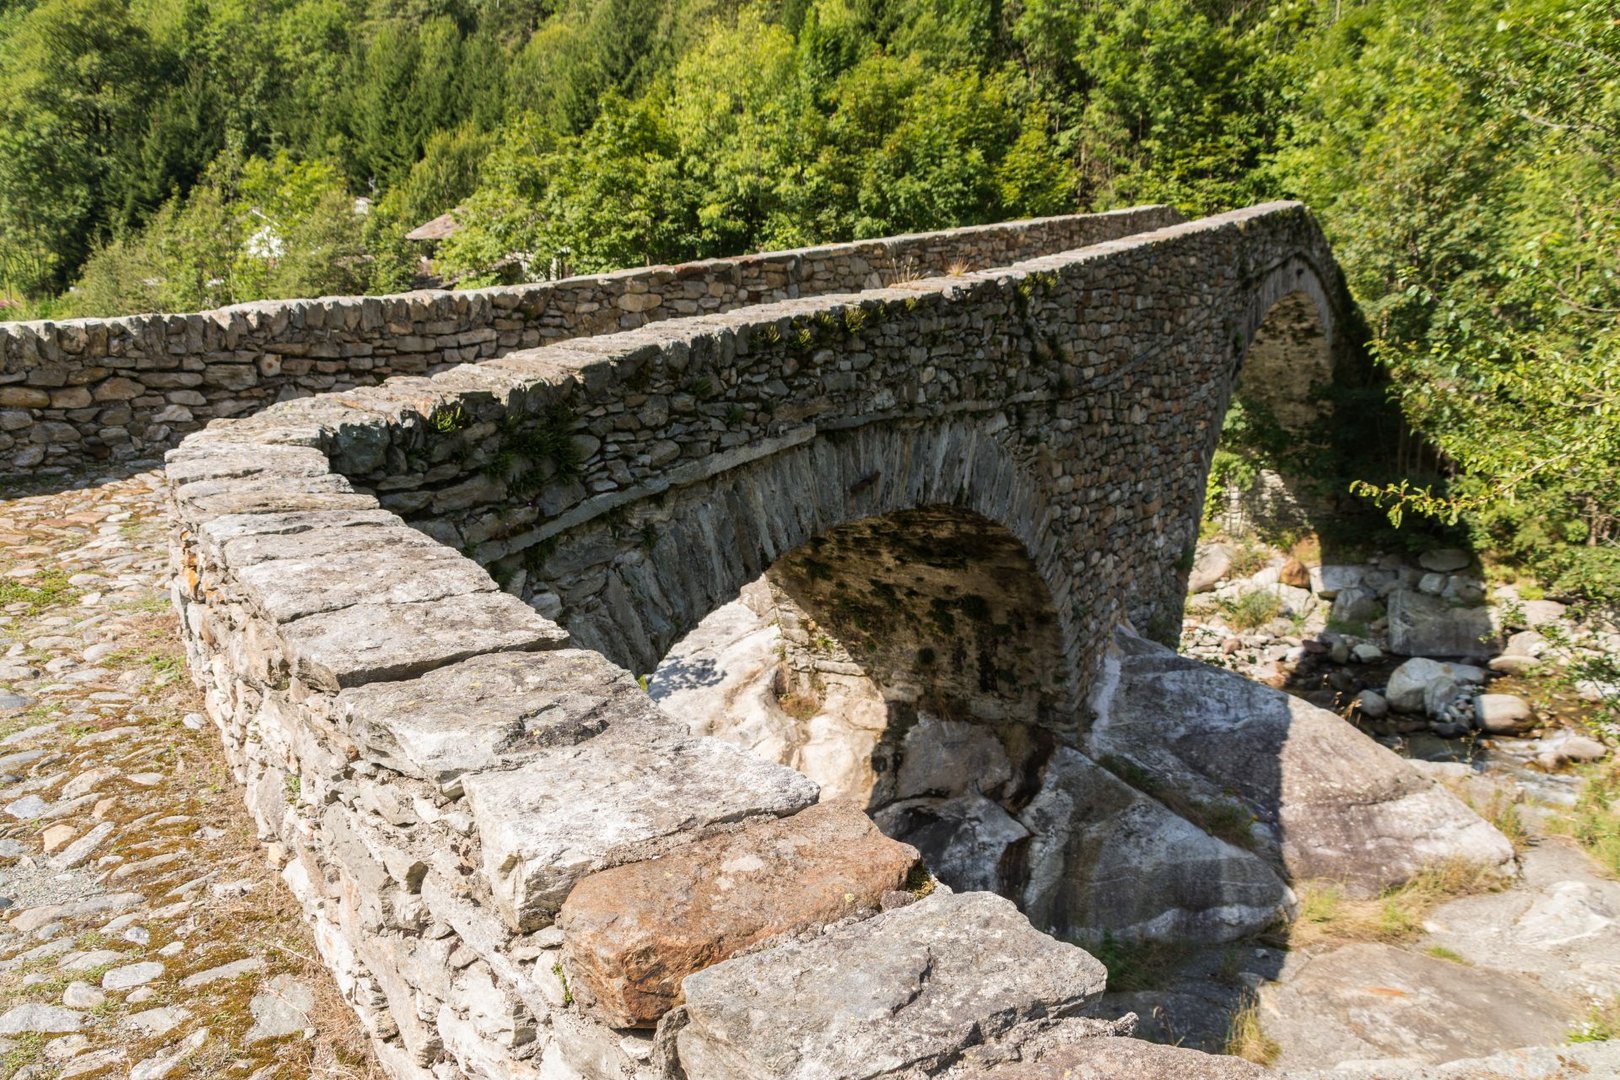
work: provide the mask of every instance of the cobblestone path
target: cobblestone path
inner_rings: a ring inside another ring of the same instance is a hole
[[[0,909],[0,1078],[381,1078],[356,1021],[316,956],[310,932],[261,848],[187,673],[167,592],[167,511],[156,471],[0,494]]]

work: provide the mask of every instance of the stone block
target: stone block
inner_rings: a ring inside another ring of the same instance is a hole
[[[791,817],[749,824],[740,830],[683,846],[667,855],[602,871],[582,879],[562,906],[556,922],[565,935],[564,960],[571,983],[612,1027],[649,1027],[681,1000],[680,980],[770,938],[815,929],[845,918],[875,913],[885,892],[901,889],[919,858],[915,849],[884,837],[855,803],[832,802],[812,806]]]
[[[416,679],[346,689],[337,696],[337,717],[369,758],[401,773],[436,783],[448,794],[458,794],[463,773],[515,764],[541,749],[575,744],[602,733],[609,725],[662,724],[667,722],[630,674],[593,651],[562,649],[540,653],[492,653],[435,669]]]
[[[829,1077],[880,1077],[914,1067],[930,1071],[969,1048],[1025,1024],[1070,1015],[1101,993],[1106,977],[1104,967],[1084,951],[1040,933],[1005,899],[986,893],[953,894],[940,891],[918,903],[812,938],[736,958],[686,977],[684,1022],[675,1040],[680,1062],[687,1075],[712,1080],[816,1080]]]
[[[459,595],[420,603],[364,603],[300,618],[279,629],[297,676],[315,688],[332,691],[376,681],[414,677],[434,668],[485,653],[559,648],[568,642],[566,632],[518,600],[497,590]]]
[[[226,480],[268,475],[295,477],[324,477],[332,471],[326,455],[312,447],[279,445],[220,443],[197,439],[165,454],[165,475],[170,485],[183,485],[206,480]]]
[[[541,749],[516,769],[469,774],[461,780],[481,838],[484,866],[497,908],[512,929],[525,932],[547,926],[577,881],[591,872],[653,855],[710,826],[762,815],[790,815],[815,802],[817,785],[793,770],[765,762],[719,740],[685,736],[671,727],[661,730],[638,730],[625,737],[612,731],[575,745]]]
[[[416,542],[380,543],[374,548],[358,544],[370,534],[359,530],[344,530],[353,533],[355,544],[345,549],[301,557],[274,559],[236,568],[237,579],[246,594],[273,622],[284,623],[309,615],[339,610],[356,604],[407,605],[497,590],[494,582],[479,564],[437,544]],[[402,525],[395,530],[378,530],[386,535],[413,531]],[[444,631],[453,637],[456,629],[446,625]]]
[[[0,386],[0,408],[32,409],[47,408],[51,406],[51,395],[48,391],[24,386]]]

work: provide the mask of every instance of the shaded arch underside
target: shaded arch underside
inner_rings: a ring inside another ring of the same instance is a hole
[[[1325,418],[1330,407],[1324,397],[1334,378],[1332,343],[1319,306],[1309,293],[1300,289],[1282,296],[1269,310],[1253,335],[1234,388],[1234,395],[1248,407],[1258,407],[1285,432],[1304,433]]]

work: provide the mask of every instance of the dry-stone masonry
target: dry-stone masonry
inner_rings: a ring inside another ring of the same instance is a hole
[[[878,275],[867,248],[849,248],[843,290],[689,316],[277,405],[189,436],[166,463],[177,512],[174,590],[194,671],[264,835],[289,855],[283,875],[315,923],[321,951],[396,1078],[830,1078],[1012,1075],[1007,1063],[1083,1061],[1091,1045],[1113,1060],[1147,1061],[1155,1051],[1112,1041],[1130,1027],[1073,1018],[1104,986],[1099,963],[1042,931],[1084,915],[1073,903],[1036,928],[1010,901],[987,892],[953,891],[917,868],[918,856],[791,769],[758,759],[660,710],[637,684],[676,639],[781,557],[822,539],[826,570],[848,588],[806,593],[846,641],[866,640],[899,725],[984,723],[1024,741],[998,794],[1030,821],[1091,801],[1123,821],[1149,821],[1165,807],[1090,763],[1083,742],[1119,669],[1106,663],[1120,622],[1174,636],[1209,460],[1244,351],[1275,301],[1302,292],[1330,331],[1344,296],[1323,238],[1301,205],[1272,204],[1184,225],[1138,215],[1136,235],[1107,239],[1055,229],[996,268],[904,281]],[[1175,919],[1214,938],[1233,933],[1240,907],[1270,919],[1289,905],[1280,862],[1187,840],[1212,871]],[[947,548],[998,567],[966,590],[938,573],[904,579],[907,544],[936,562]],[[1108,855],[1095,835],[1070,852],[1036,849],[1040,868]],[[927,791],[934,768],[901,741],[895,768]],[[858,521],[894,515],[905,527],[840,533]],[[1035,649],[1045,671],[1019,665],[1020,647]]]
[[[1169,208],[1150,207],[1096,215],[1076,215],[612,273],[536,284],[459,292],[425,291],[393,296],[257,302],[207,312],[48,322],[0,323],[0,475],[90,458],[125,458],[162,449],[215,418],[244,415],[275,401],[374,384],[394,375],[422,375],[563,339],[634,328],[655,321],[804,296],[847,292],[922,277],[999,265],[1161,226],[1178,219]]]

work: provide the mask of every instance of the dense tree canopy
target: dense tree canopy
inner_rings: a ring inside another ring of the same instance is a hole
[[[1620,597],[1620,20],[1601,0],[530,0],[0,0],[0,291],[13,317],[201,307],[268,296],[407,287],[416,269],[406,230],[454,207],[464,229],[441,248],[438,270],[462,285],[544,274],[557,256],[581,271],[1153,200],[1201,213],[1280,196],[1308,200],[1333,239],[1406,419],[1440,452],[1441,474],[1365,489],[1393,512],[1466,519],[1480,539],[1572,592]]]

